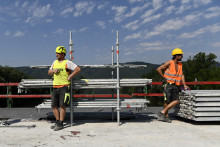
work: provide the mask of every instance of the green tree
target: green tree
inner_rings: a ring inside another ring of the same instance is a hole
[[[186,62],[183,62],[183,66],[184,72],[186,79],[186,81],[194,81],[195,79],[195,78],[199,81],[212,81],[213,77],[214,79],[216,74],[217,77],[217,72],[218,70],[216,66],[216,60],[214,60],[218,57],[215,54],[211,53],[207,55],[203,52],[201,52],[197,54],[192,58],[188,58]]]
[[[20,79],[27,78],[27,76],[23,73],[18,70],[15,69],[11,67],[5,66],[6,67],[0,66],[0,82],[6,82],[4,83],[13,82],[19,82],[22,80]]]

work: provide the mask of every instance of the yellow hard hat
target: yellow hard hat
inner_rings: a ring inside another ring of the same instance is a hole
[[[64,46],[58,46],[55,51],[57,53],[65,53],[66,55],[66,50]]]
[[[172,51],[172,55],[183,54],[183,52],[180,48],[176,48]]]

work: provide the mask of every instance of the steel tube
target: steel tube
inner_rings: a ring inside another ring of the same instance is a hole
[[[119,34],[117,30],[116,34],[117,36],[115,37],[117,37],[116,41],[117,55],[117,121],[119,126],[120,124],[120,99],[119,95],[120,91],[119,92],[120,89],[119,84],[120,86],[119,73]]]

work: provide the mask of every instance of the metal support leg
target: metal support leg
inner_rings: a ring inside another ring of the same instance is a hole
[[[112,108],[112,121],[114,121],[114,108]]]
[[[119,71],[119,37],[118,30],[116,34],[117,34],[116,44],[117,48],[117,53],[116,51],[117,55],[117,120],[119,126],[120,124],[120,97],[119,92],[120,94],[119,89],[120,91],[120,86]]]
[[[7,98],[7,106],[8,108],[12,108],[12,104],[13,104],[12,98]],[[11,95],[12,94],[11,90],[11,86],[7,86],[7,95]]]
[[[70,113],[71,127],[73,124],[73,107],[72,109],[73,105],[73,93],[72,84],[72,80],[71,78],[70,90],[71,88],[70,93]]]

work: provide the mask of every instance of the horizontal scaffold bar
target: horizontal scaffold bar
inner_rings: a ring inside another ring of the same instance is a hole
[[[116,65],[79,65],[80,68],[115,68],[118,66]],[[125,65],[119,65],[120,68],[145,68],[148,66],[146,65],[135,65],[129,64],[131,65],[127,64]],[[50,68],[51,65],[38,65],[36,66],[30,66],[30,68]]]
[[[163,93],[132,93],[132,96],[164,96]]]
[[[101,88],[99,89],[108,88],[117,88],[117,79],[82,79],[80,80],[73,80],[73,89],[88,89]],[[49,88],[53,86],[53,82],[52,79],[22,79],[18,86],[19,89],[26,88]],[[120,79],[120,87],[139,87],[143,87],[149,84],[151,84],[152,80],[153,79],[148,79],[144,78],[146,79]]]
[[[0,95],[0,98],[50,98],[53,96],[49,95]],[[110,94],[93,94],[95,95],[91,94],[76,94],[78,95],[73,95],[74,98],[110,98],[113,96]],[[133,96],[126,94],[120,94],[120,98],[130,98]],[[116,98],[117,96],[115,93],[113,97]]]

